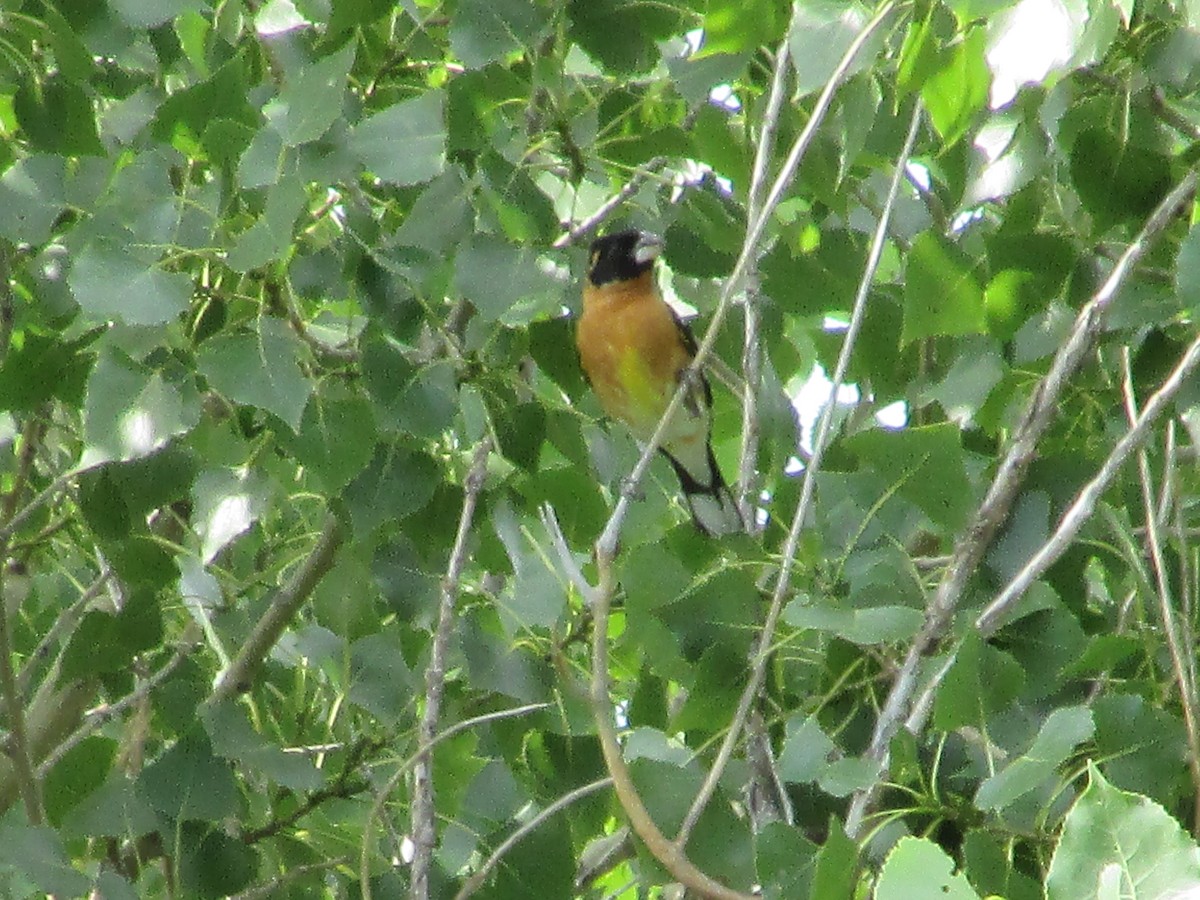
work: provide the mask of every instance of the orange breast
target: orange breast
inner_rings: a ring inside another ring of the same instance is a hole
[[[578,324],[576,335],[582,365],[602,406],[608,414],[625,422],[640,440],[648,439],[677,386],[678,374],[690,361],[669,308],[659,295],[648,273],[636,279],[599,288],[586,283],[583,295],[583,311]]]

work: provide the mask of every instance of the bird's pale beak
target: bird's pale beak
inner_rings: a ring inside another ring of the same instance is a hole
[[[642,231],[639,236],[638,240],[634,247],[634,259],[639,264],[645,264],[653,261],[659,256],[663,248],[664,242],[660,236],[650,232]]]

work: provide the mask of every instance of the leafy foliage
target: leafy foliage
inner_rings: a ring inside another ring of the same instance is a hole
[[[683,826],[689,863],[726,890],[772,897],[1168,897],[1197,888],[1200,770],[1196,668],[1197,393],[1193,363],[1200,253],[1190,179],[1200,133],[1200,17],[1186,0],[911,0],[893,3],[582,0],[13,1],[0,4],[0,471],[0,686],[6,753],[0,760],[0,894],[125,897],[661,897],[690,874],[666,843]],[[618,555],[592,554],[641,452],[623,429],[603,420],[576,363],[571,324],[590,236],[624,224],[666,234],[664,291],[698,311],[697,335],[718,318],[709,367],[736,373],[716,383],[715,456],[759,512],[756,533],[715,542],[693,532],[664,462],[653,460],[621,525]],[[593,628],[608,627],[608,667],[589,696]],[[846,345],[848,387],[831,402],[827,384]],[[615,723],[628,778],[600,746]],[[665,841],[649,837],[627,794],[634,791]],[[886,224],[877,270],[868,266],[880,221]]]

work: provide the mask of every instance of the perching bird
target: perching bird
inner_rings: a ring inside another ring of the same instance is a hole
[[[583,289],[583,310],[575,333],[583,369],[605,413],[624,422],[638,441],[648,442],[696,352],[696,339],[661,296],[654,281],[654,264],[664,244],[659,236],[636,230],[625,230],[596,239],[590,249],[589,270]],[[701,373],[697,372],[659,447],[674,468],[697,529],[715,536],[742,530],[744,526],[735,501],[720,472],[711,448],[711,388]]]

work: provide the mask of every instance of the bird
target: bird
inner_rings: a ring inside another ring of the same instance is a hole
[[[665,246],[661,237],[645,230],[627,229],[599,237],[591,243],[588,268],[582,288],[582,311],[576,327],[576,342],[583,371],[605,414],[624,423],[638,442],[648,443],[681,381],[687,379],[687,393],[668,426],[658,448],[674,469],[696,528],[705,535],[718,536],[743,531],[744,524],[733,495],[722,476],[712,450],[712,391],[703,374],[690,368],[698,348],[692,332],[660,295],[654,276],[655,264]]]

